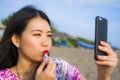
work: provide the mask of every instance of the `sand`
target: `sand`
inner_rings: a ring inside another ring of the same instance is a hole
[[[51,50],[51,55],[49,56],[54,57],[55,57],[63,59],[72,65],[76,65],[78,66],[80,71],[84,77],[88,80],[97,80],[97,69],[95,64],[94,55],[94,50],[92,49],[87,49],[79,47],[80,48],[75,48],[59,47],[52,47]],[[111,80],[120,80],[120,61],[118,61],[118,64],[116,68],[112,74],[111,76]],[[118,54],[118,58],[120,59],[120,54]]]

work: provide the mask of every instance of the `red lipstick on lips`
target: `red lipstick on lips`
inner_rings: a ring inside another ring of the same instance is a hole
[[[48,50],[44,50],[43,53],[44,56],[46,60],[46,63],[48,63],[48,57],[49,51]]]

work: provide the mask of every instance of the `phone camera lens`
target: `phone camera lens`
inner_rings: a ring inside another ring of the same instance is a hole
[[[102,19],[100,16],[99,18],[100,22]]]

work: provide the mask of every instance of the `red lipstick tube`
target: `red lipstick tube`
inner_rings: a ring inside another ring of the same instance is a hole
[[[46,60],[46,63],[48,63],[48,57],[49,51],[47,50],[46,49],[43,53]]]

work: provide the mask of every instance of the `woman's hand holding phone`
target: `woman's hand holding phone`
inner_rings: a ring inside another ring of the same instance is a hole
[[[97,58],[99,60],[96,60],[96,63],[98,71],[98,80],[110,80],[110,75],[114,69],[117,65],[118,60],[117,55],[111,48],[111,47],[107,42],[101,41],[100,40],[100,45],[98,47],[99,50],[104,52],[108,55],[106,56],[98,55]]]
[[[108,22],[107,19],[103,18],[104,17],[97,16],[95,20],[95,51],[94,55],[96,62],[98,73],[98,80],[110,80],[110,76],[114,69],[117,65],[118,60],[117,55],[112,49],[110,45],[110,44],[107,43],[107,26]]]

